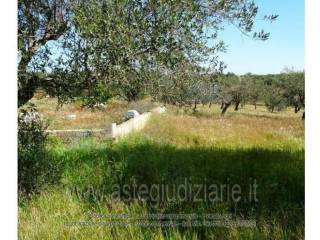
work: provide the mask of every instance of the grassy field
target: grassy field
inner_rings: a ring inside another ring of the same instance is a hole
[[[91,138],[68,142],[53,138],[48,142],[48,157],[52,169],[51,184],[43,188],[40,194],[35,195],[28,199],[22,198],[19,204],[19,239],[26,239],[247,239],[304,239],[304,122],[291,109],[278,113],[269,113],[262,105],[256,110],[249,105],[235,113],[232,109],[222,118],[219,113],[219,106],[215,105],[210,108],[206,106],[200,107],[198,112],[192,114],[170,106],[165,114],[152,117],[146,128],[123,139],[116,143]],[[241,185],[242,197],[250,194],[249,186],[255,179],[257,183],[257,201],[248,201],[244,198],[237,202],[230,200],[212,202],[176,201],[164,201],[157,204],[149,199],[138,198],[118,201],[110,197],[114,185],[168,184],[172,186],[182,183],[186,177],[193,184],[206,182],[218,184],[228,183]],[[210,213],[231,214],[240,219],[255,219],[257,226],[253,228],[243,227],[155,227],[149,228],[133,226],[105,226],[106,219],[94,217],[88,213],[95,213],[104,216],[108,214],[188,213],[205,214]],[[91,113],[89,126],[86,117],[80,122],[69,123],[58,119],[53,128],[89,127],[101,124],[105,121],[114,121],[110,115],[113,111],[110,106],[108,112],[103,111]],[[70,226],[65,224],[72,221],[95,222],[95,226]],[[46,103],[39,107],[44,115],[53,117],[59,114],[46,108]],[[79,115],[85,115],[83,111],[79,109]],[[120,107],[124,113],[127,107]]]
[[[167,143],[179,146],[200,147],[198,146],[233,148],[247,148],[256,147],[276,149],[285,149],[289,148],[298,149],[304,148],[304,121],[301,121],[299,114],[295,114],[292,109],[278,113],[269,113],[263,106],[259,106],[255,111],[254,107],[249,105],[236,112],[232,110],[223,117],[220,116],[220,110],[218,105],[213,105],[211,109],[207,106],[201,107],[198,112],[190,114],[175,108],[169,108],[169,113],[154,118],[147,128],[143,131],[145,135],[160,143]]]
[[[114,122],[119,123],[123,121],[126,112],[130,109],[135,109],[141,112],[149,111],[149,110],[157,105],[148,100],[140,101],[129,103],[121,101],[113,100],[106,106],[99,109],[93,110],[82,106],[81,101],[76,101],[72,103],[68,103],[58,106],[58,101],[54,98],[50,98],[36,96],[30,102],[36,104],[38,111],[42,114],[43,118],[49,122],[49,129],[80,129],[103,128],[108,124]],[[70,118],[69,115],[74,115],[74,118]]]

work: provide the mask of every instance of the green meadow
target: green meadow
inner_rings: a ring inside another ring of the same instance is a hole
[[[143,130],[115,142],[107,140],[90,138],[69,141],[50,137],[47,143],[47,173],[44,177],[47,183],[38,194],[34,194],[28,197],[20,195],[19,208],[19,239],[26,239],[304,239],[304,122],[290,110],[279,113],[269,113],[260,105],[255,112],[252,106],[246,106],[237,113],[231,112],[222,118],[219,114],[218,105],[211,108],[207,106],[194,113],[189,113],[170,106],[163,115],[154,115]],[[238,220],[254,220],[256,227],[240,226],[160,226],[146,227],[129,224],[122,226],[112,226],[107,216],[162,214],[179,214],[222,214]],[[191,184],[241,186],[241,199],[229,199],[227,188],[218,193],[225,196],[208,200],[209,189],[204,187],[197,192],[192,190],[188,199],[181,200],[176,197],[182,194],[173,191],[173,187],[186,183]],[[167,199],[153,199],[147,196],[135,196],[131,188],[127,192],[123,191],[114,199],[114,186],[136,186],[168,185],[175,198]],[[256,184],[256,194],[252,200],[252,184]],[[202,197],[200,201],[193,201],[196,194]]]

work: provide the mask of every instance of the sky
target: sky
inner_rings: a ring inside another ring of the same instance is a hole
[[[257,18],[261,18],[265,15],[274,14],[279,14],[278,19],[272,23],[264,21],[256,21],[255,26],[256,30],[264,29],[266,32],[270,32],[269,40],[265,41],[261,41],[253,40],[241,34],[241,32],[233,26],[226,26],[224,31],[219,33],[219,38],[224,41],[227,46],[227,53],[220,53],[220,59],[224,61],[227,65],[225,72],[233,72],[237,74],[244,74],[249,72],[258,74],[277,73],[281,72],[285,66],[292,67],[296,70],[304,70],[304,0],[257,0],[256,3],[259,6]]]

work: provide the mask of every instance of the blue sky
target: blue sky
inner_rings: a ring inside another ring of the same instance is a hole
[[[265,41],[260,41],[254,40],[242,35],[234,26],[226,26],[225,30],[219,34],[219,39],[222,39],[227,46],[227,53],[220,54],[220,59],[224,61],[227,65],[226,72],[230,71],[240,75],[248,72],[260,74],[273,73],[278,73],[282,71],[285,66],[292,67],[297,70],[304,70],[304,0],[257,0],[256,2],[259,7],[258,18],[262,18],[265,14],[279,14],[278,18],[275,22],[271,23],[263,21],[256,21],[255,26],[257,30],[263,29],[271,34],[269,40]]]

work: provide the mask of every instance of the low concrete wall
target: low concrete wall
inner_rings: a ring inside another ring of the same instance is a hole
[[[66,138],[77,138],[93,136],[97,137],[112,138],[112,135],[111,126],[112,125],[108,126],[104,129],[82,129],[54,130],[48,130],[45,132],[51,135]]]
[[[92,136],[104,138],[117,139],[125,136],[132,132],[140,130],[144,127],[151,116],[151,112],[157,114],[165,112],[165,108],[161,107],[153,109],[149,112],[144,113],[134,118],[132,118],[118,125],[115,123],[110,124],[103,129],[81,129],[59,130],[47,130],[46,132],[51,135],[66,138],[78,138]]]
[[[111,127],[112,131],[112,134],[113,138],[120,138],[132,132],[137,131],[143,128],[146,124],[151,115],[151,113],[150,112],[146,112],[134,118],[129,119],[129,120],[117,125],[114,122]]]

